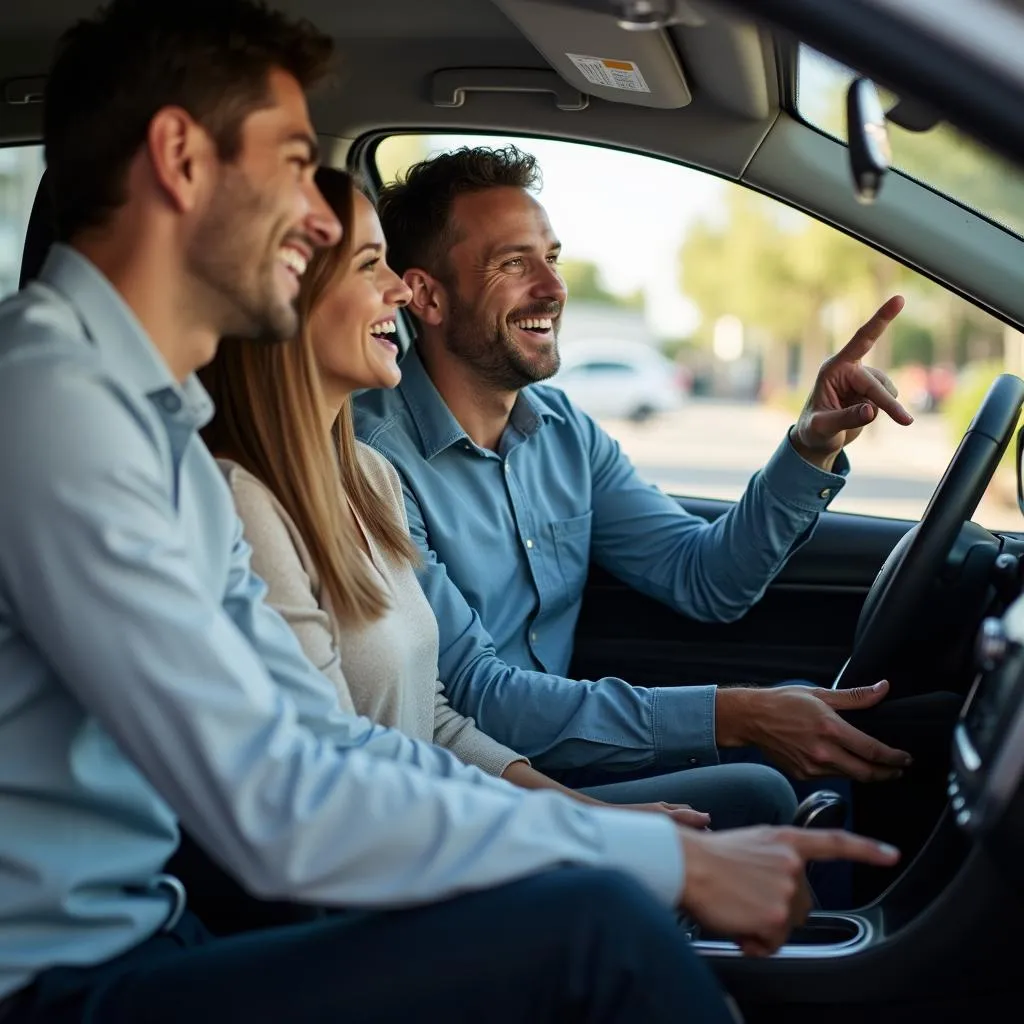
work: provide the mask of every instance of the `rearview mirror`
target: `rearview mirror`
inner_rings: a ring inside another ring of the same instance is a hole
[[[864,78],[858,78],[851,84],[847,96],[847,132],[850,164],[853,177],[856,198],[863,203],[871,203],[876,199],[884,176],[890,165],[891,153],[883,108],[876,88],[872,82]]]

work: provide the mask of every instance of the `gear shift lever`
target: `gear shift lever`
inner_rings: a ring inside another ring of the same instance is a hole
[[[799,828],[822,829],[841,828],[846,821],[848,808],[846,800],[836,792],[829,790],[818,790],[807,797],[799,804],[794,814],[792,825]]]
[[[842,828],[846,820],[848,809],[847,801],[839,794],[831,790],[817,790],[802,801],[797,807],[791,823],[794,827],[814,829]],[[691,940],[703,937],[699,926],[682,913],[679,917],[680,924],[689,933]]]

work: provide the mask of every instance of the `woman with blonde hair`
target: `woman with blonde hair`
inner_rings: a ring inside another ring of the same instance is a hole
[[[730,825],[785,820],[794,803],[791,788],[777,772],[759,765],[724,765],[579,792],[567,789],[532,768],[527,760],[487,735],[449,705],[438,671],[438,626],[415,575],[420,556],[409,536],[400,479],[387,461],[354,438],[350,396],[360,389],[397,386],[399,376],[396,313],[409,299],[408,286],[387,266],[385,241],[373,204],[345,171],[322,168],[316,181],[344,227],[341,244],[314,256],[303,274],[297,304],[301,325],[298,337],[282,346],[222,343],[215,361],[201,374],[218,410],[203,436],[226,473],[252,554],[253,570],[268,584],[267,600],[290,623],[310,660],[330,679],[344,708],[449,749],[462,760],[525,788],[555,788],[583,802],[608,802],[669,814],[685,824],[707,827],[709,816],[680,803],[688,793],[698,806],[721,805]],[[673,796],[673,803],[651,802],[652,789]],[[642,786],[645,799],[634,799],[635,786]]]

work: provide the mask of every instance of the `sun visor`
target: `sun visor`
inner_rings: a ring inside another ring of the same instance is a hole
[[[672,41],[665,30],[630,32],[621,29],[612,14],[548,4],[534,0],[492,0],[536,48],[563,79],[584,93],[613,102],[667,109],[684,107],[691,102],[692,96]]]

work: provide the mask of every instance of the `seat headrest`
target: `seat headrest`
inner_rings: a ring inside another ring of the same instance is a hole
[[[37,189],[27,228],[24,247],[19,288],[23,288],[27,283],[39,275],[50,247],[56,239],[55,221],[49,183],[48,171],[44,170]]]

